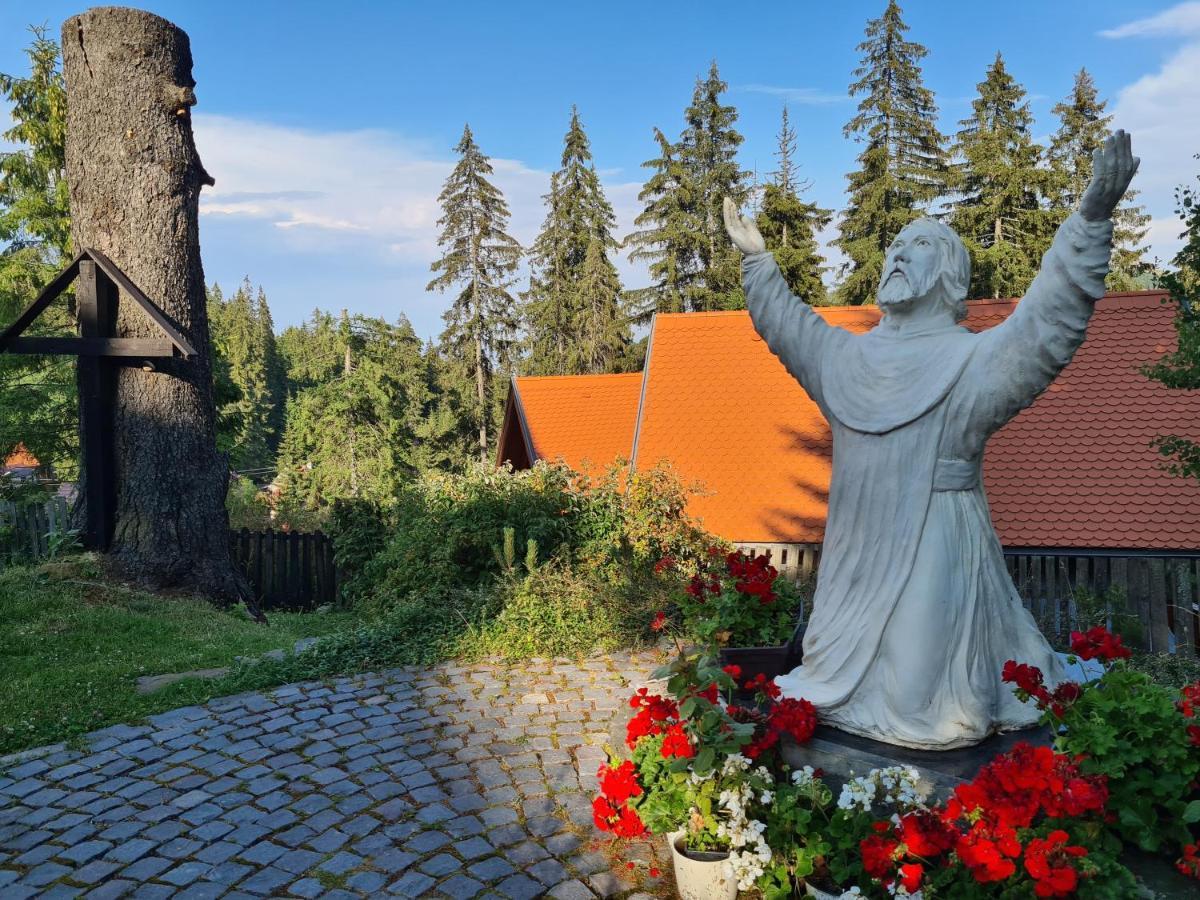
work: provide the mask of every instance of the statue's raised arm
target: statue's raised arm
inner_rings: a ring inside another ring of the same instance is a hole
[[[747,304],[754,326],[771,350],[818,404],[822,404],[819,376],[819,360],[829,339],[840,333],[831,328],[800,299],[792,294],[766,247],[765,241],[755,224],[750,220],[740,215],[734,202],[726,196],[723,203],[723,216],[726,229],[732,242],[743,254],[743,282]]]
[[[1082,197],[1079,210],[1065,219],[1043,259],[1041,269],[1015,310],[1003,324],[981,335],[981,345],[971,365],[975,370],[988,370],[980,400],[994,430],[1035,400],[1069,362],[1084,338],[1095,301],[1104,295],[1112,244],[1112,215],[1138,169],[1139,159],[1132,154],[1130,135],[1119,129],[1093,153],[1093,176]]]

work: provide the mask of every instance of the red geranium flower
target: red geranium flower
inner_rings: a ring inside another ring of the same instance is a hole
[[[727,674],[736,681],[741,679],[742,671],[740,666],[733,664],[722,667],[724,668],[721,670]]]
[[[874,833],[860,842],[860,851],[864,869],[872,878],[883,879],[891,874],[897,858],[899,849],[899,842],[893,838]]]
[[[1131,656],[1131,651],[1123,646],[1121,636],[1111,634],[1104,626],[1096,626],[1085,632],[1071,632],[1071,652],[1085,660],[1098,659],[1104,662]]]
[[[633,838],[642,835],[646,830],[644,824],[635,810],[627,805],[620,808],[615,824],[614,822],[612,829],[613,833],[622,838]]]
[[[1186,718],[1194,718],[1196,707],[1200,706],[1200,681],[1186,686],[1181,689],[1181,700],[1177,703],[1177,707]]]
[[[673,569],[675,565],[675,560],[670,556],[668,555],[661,558],[654,566],[653,570],[655,574],[660,574],[665,571]]]
[[[1002,681],[1015,684],[1018,690],[1030,696],[1041,699],[1049,696],[1044,687],[1044,676],[1040,669],[1034,666],[1017,662],[1013,660],[1008,660],[1004,664],[1002,672]]]
[[[1069,835],[1063,830],[1054,830],[1045,839],[1035,838],[1030,841],[1025,852],[1025,869],[1035,881],[1035,894],[1039,897],[1064,897],[1073,894],[1078,884],[1078,874],[1071,860],[1087,855],[1086,847],[1068,845]]]
[[[1186,727],[1190,745],[1200,747],[1200,726],[1196,725],[1190,725]]]
[[[655,631],[660,631],[665,627],[666,621],[666,617],[664,611],[657,611],[650,625],[651,629]]]
[[[786,698],[779,701],[773,705],[768,713],[767,722],[768,729],[780,735],[786,734],[790,736],[798,743],[805,743],[811,738],[817,725],[817,714],[814,705],[805,699]]]
[[[636,797],[642,795],[642,789],[637,780],[636,771],[632,760],[625,760],[619,766],[613,767],[606,765],[601,765],[598,774],[601,792],[612,804],[622,804],[632,797]]]
[[[760,673],[742,685],[746,691],[760,692],[766,695],[769,699],[776,700],[781,696],[781,689],[777,687],[773,679],[767,679],[764,673]]]
[[[682,758],[690,758],[694,756],[694,749],[687,736],[681,724],[675,724],[668,728],[662,745],[661,752],[663,758],[677,757]]]
[[[1180,873],[1193,878],[1200,879],[1200,846],[1194,843],[1186,845],[1182,848],[1182,856],[1176,863],[1176,868]]]
[[[964,834],[958,838],[955,850],[959,858],[969,869],[977,882],[986,883],[1003,880],[1015,873],[1016,869],[1013,859],[1020,855],[1021,847],[1014,829],[1002,826],[990,826],[985,819],[980,819]]]
[[[662,734],[667,724],[678,720],[678,709],[674,701],[657,695],[650,695],[647,688],[640,688],[630,699],[630,707],[640,710],[627,725],[626,744],[632,750],[641,737]]]
[[[900,882],[906,891],[911,894],[916,892],[920,887],[924,872],[924,866],[920,863],[907,863],[899,867]]]
[[[932,859],[942,855],[954,848],[958,835],[956,830],[932,812],[924,811],[918,811],[905,814],[899,819],[898,834],[910,855],[927,859]]]

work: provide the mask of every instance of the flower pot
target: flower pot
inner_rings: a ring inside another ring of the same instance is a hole
[[[750,680],[760,673],[769,679],[784,674],[788,671],[788,644],[775,647],[729,647],[720,649],[719,658],[722,666],[735,665],[740,666],[743,680]]]
[[[842,896],[842,892],[832,893],[821,889],[806,881],[805,888],[807,896],[821,900],[839,900]]]
[[[671,851],[677,889],[681,900],[735,900],[738,892],[736,880],[726,875],[727,852],[715,853],[689,853],[681,849],[686,836],[683,830],[666,835]]]

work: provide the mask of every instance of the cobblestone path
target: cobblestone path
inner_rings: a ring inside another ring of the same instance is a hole
[[[591,823],[590,800],[603,747],[627,713],[623,702],[661,660],[648,652],[595,658],[578,664],[546,661],[509,665],[441,666],[303,684],[220,699],[154,716],[145,725],[111,727],[88,736],[89,751],[62,751],[0,770],[0,897],[236,897],[240,896],[353,897],[360,896],[558,898],[670,895],[670,863],[664,843],[636,843],[616,860]]]

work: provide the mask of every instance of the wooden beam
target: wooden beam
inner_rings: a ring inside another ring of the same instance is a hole
[[[43,310],[67,288],[78,273],[80,260],[86,255],[82,253],[77,256],[49,283],[44,287],[32,304],[19,315],[0,335],[0,352],[4,352],[10,343],[20,335]]]
[[[159,307],[152,301],[107,257],[100,251],[88,248],[87,253],[107,276],[113,280],[128,296],[136,302],[151,319],[167,336],[186,360],[197,355],[190,343],[174,326]]]
[[[176,348],[170,340],[160,339],[89,337],[83,338],[59,337],[28,337],[11,339],[6,351],[15,354],[74,355],[78,356],[155,358],[174,357]]]
[[[115,373],[111,361],[97,355],[79,356],[77,368],[85,525],[85,547],[102,552],[107,550],[112,537],[116,497],[113,458],[113,410],[115,390]],[[89,259],[79,261],[79,277],[76,292],[81,340],[104,340],[115,320],[117,293],[115,285],[97,272],[97,265]]]

